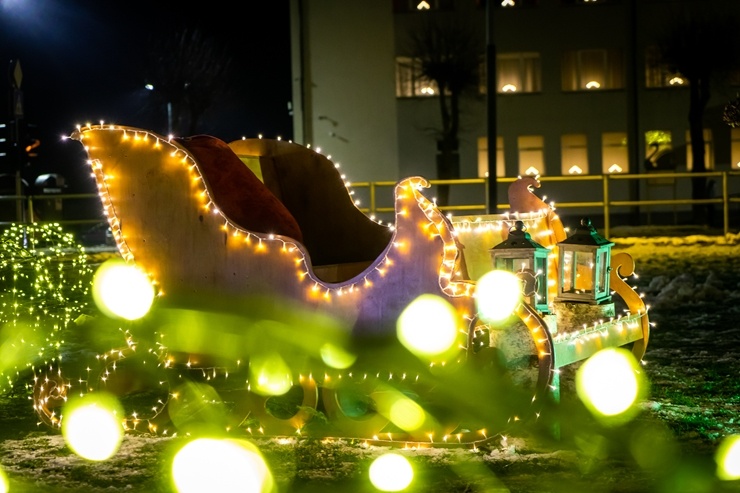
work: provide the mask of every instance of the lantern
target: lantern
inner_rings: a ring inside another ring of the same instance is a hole
[[[514,227],[510,229],[508,238],[499,244],[489,249],[494,269],[507,271],[515,274],[522,280],[522,294],[527,302],[538,310],[544,312],[548,310],[547,262],[549,250],[545,247],[532,240],[524,225],[523,221],[516,221]]]
[[[611,301],[609,282],[611,250],[614,243],[599,235],[588,218],[584,218],[574,234],[558,244],[559,254],[559,271],[558,294],[555,301],[578,301],[599,304]]]

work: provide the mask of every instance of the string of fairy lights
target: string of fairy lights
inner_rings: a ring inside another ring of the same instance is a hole
[[[158,424],[168,405],[180,398],[175,385],[185,380],[184,373],[198,374],[201,380],[212,383],[240,374],[241,362],[235,362],[234,368],[202,365],[189,355],[180,360],[161,342],[147,349],[126,331],[124,347],[96,356],[103,369],[96,378],[90,377],[91,369],[87,368],[87,377],[68,380],[62,376],[60,364],[48,364],[45,377],[38,371],[35,388],[35,409],[45,423],[58,427],[62,421],[55,408],[75,389],[81,393],[90,392],[108,385],[122,363],[135,357],[152,359],[150,364],[164,371],[177,373],[174,378],[163,377],[160,382],[165,398],[157,400],[148,413],[134,412],[122,419],[127,431],[145,431],[169,435],[177,432]],[[71,137],[82,142],[93,132],[119,132],[123,143],[129,145],[150,144],[153,151],[162,153],[163,157],[180,163],[187,171],[201,210],[217,216],[223,221],[221,227],[233,244],[242,244],[263,252],[275,244],[279,253],[291,255],[299,282],[308,281],[309,293],[331,302],[335,296],[358,295],[364,289],[369,288],[394,265],[392,251],[408,251],[408,239],[400,238],[395,227],[391,246],[368,273],[348,284],[324,282],[314,275],[303,246],[286,237],[250,231],[235,223],[220,210],[196,161],[187,151],[172,140],[144,130],[101,123],[79,127]],[[395,188],[396,206],[396,224],[409,214],[409,207],[419,207],[427,221],[420,228],[430,240],[439,239],[443,243],[438,280],[440,290],[451,298],[473,298],[477,283],[460,278],[461,247],[458,243],[458,232],[501,230],[508,228],[513,220],[522,220],[533,225],[542,223],[546,211],[506,215],[497,222],[468,221],[454,223],[420,192],[430,185],[424,178],[415,177],[400,181]],[[549,371],[549,382],[558,371],[553,364],[554,344],[577,344],[634,326],[646,312],[631,314],[580,329],[551,334],[546,324],[535,310],[521,303],[515,312],[532,334],[540,361]],[[458,424],[454,422],[446,433],[427,435],[428,441],[404,440],[404,433],[381,432],[382,426],[372,429],[366,426],[362,437],[347,436],[367,443],[398,445],[403,442],[406,447],[440,446],[455,442],[475,448],[495,437],[506,438],[499,434],[489,436],[485,429],[453,433]],[[116,177],[104,172],[104,162],[92,158],[89,163],[96,181],[102,205],[121,256],[126,262],[135,263],[134,254],[127,244],[113,199]],[[283,435],[288,422],[295,436],[300,436],[310,415],[304,414],[296,425],[296,418],[281,419],[260,411],[260,424],[254,428],[245,416],[237,426],[250,435],[259,436]],[[317,378],[311,373],[298,375],[298,382],[304,391],[303,405],[316,409],[317,403],[309,396],[319,388],[330,388],[335,381],[355,382],[360,378],[349,371],[339,371]],[[405,380],[411,376],[375,373],[362,375],[362,383],[372,388],[377,384]],[[461,313],[466,336],[490,328],[471,313]],[[459,346],[463,352],[472,352],[471,340]],[[160,295],[165,293],[154,277],[150,276]],[[342,177],[350,195],[350,182]],[[418,382],[421,376],[415,375],[413,381]],[[546,229],[541,235],[552,235]],[[249,389],[248,378],[243,384]]]
[[[13,223],[0,236],[0,334],[4,343],[0,363],[0,391],[12,390],[21,376],[39,361],[49,361],[58,357],[60,347],[64,344],[63,331],[86,307],[93,271],[84,248],[76,243],[73,235],[63,231],[59,224],[21,224]]]

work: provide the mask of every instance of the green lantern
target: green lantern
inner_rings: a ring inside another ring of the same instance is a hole
[[[539,311],[548,312],[548,285],[547,278],[549,249],[532,240],[524,225],[523,221],[516,221],[514,227],[510,229],[508,238],[489,250],[494,269],[507,271],[515,274],[522,280],[522,294],[526,302]]]
[[[610,286],[610,273],[611,247],[615,244],[599,235],[587,217],[581,220],[581,226],[569,237],[558,244],[559,253],[558,276],[558,294],[555,301],[568,301],[585,302],[593,304],[607,303],[611,301]]]

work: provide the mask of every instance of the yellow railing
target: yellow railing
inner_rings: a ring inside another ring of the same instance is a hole
[[[611,226],[610,219],[614,209],[619,207],[682,206],[700,204],[721,205],[724,235],[730,233],[730,206],[734,203],[740,203],[740,171],[728,171],[657,173],[634,174],[543,176],[539,178],[543,184],[560,182],[571,183],[589,181],[601,183],[599,200],[577,201],[557,200],[557,208],[587,208],[598,209],[604,218],[604,236],[609,236]],[[612,199],[614,182],[628,180],[637,181],[693,179],[691,178],[716,178],[721,184],[719,196],[700,200],[691,198],[689,193],[687,197],[668,199],[634,199],[616,200]],[[446,185],[454,186],[477,185],[483,192],[484,202],[472,203],[457,203],[439,208],[447,212],[460,212],[477,211],[483,215],[491,209],[488,202],[489,182],[487,178],[453,180],[429,180],[431,186]],[[360,208],[367,214],[393,213],[393,205],[383,206],[378,205],[379,189],[395,187],[396,182],[389,181],[351,183],[354,190],[366,189],[369,197],[369,206]],[[506,177],[496,179],[497,184],[510,184],[519,178]],[[509,203],[497,203],[496,211],[504,211],[510,208]],[[731,193],[730,182],[733,178],[735,186],[736,193]],[[382,196],[392,197],[392,190]]]
[[[725,235],[730,232],[730,209],[732,204],[740,203],[740,170],[726,171],[663,173],[595,175],[557,176],[540,176],[544,190],[547,183],[601,182],[597,200],[581,201],[557,200],[558,209],[571,208],[597,209],[604,219],[604,236],[609,237],[611,225],[610,217],[616,207],[684,206],[697,204],[718,205],[722,207],[723,230]],[[625,195],[624,191],[615,194],[614,185],[618,181],[679,180],[688,180],[699,177],[718,180],[720,186],[716,197],[699,200],[691,199],[689,192],[687,197],[667,199],[612,199],[613,195]],[[91,210],[88,217],[54,220],[34,217],[34,204],[45,201],[60,200],[64,201],[99,198],[97,193],[49,194],[26,196],[20,195],[0,195],[0,209],[10,212],[11,208],[4,204],[26,202],[25,216],[20,220],[27,222],[53,222],[72,225],[104,223],[103,210]],[[429,180],[431,186],[448,185],[452,187],[477,186],[477,193],[466,195],[473,198],[482,197],[483,201],[467,203],[458,199],[452,204],[440,207],[443,211],[453,213],[476,213],[485,214],[491,209],[488,204],[489,180],[485,178],[453,180]],[[361,210],[369,215],[394,213],[392,198],[396,181],[352,182],[351,187],[355,194],[364,192],[370,204],[360,206]],[[510,184],[518,179],[513,177],[497,178],[496,184]],[[0,225],[19,221],[18,217],[6,215]],[[497,203],[495,209],[500,212],[509,209],[509,203]],[[379,197],[385,197],[386,206]]]

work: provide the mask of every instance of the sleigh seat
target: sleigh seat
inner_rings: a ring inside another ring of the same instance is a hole
[[[301,242],[309,253],[312,266],[317,277],[327,282],[342,282],[360,274],[381,255],[391,240],[392,230],[373,221],[356,207],[336,166],[327,158],[321,154],[298,144],[278,140],[256,139],[243,139],[226,144],[215,137],[201,135],[177,140],[196,157],[220,207],[236,223],[254,232],[281,234]]]

